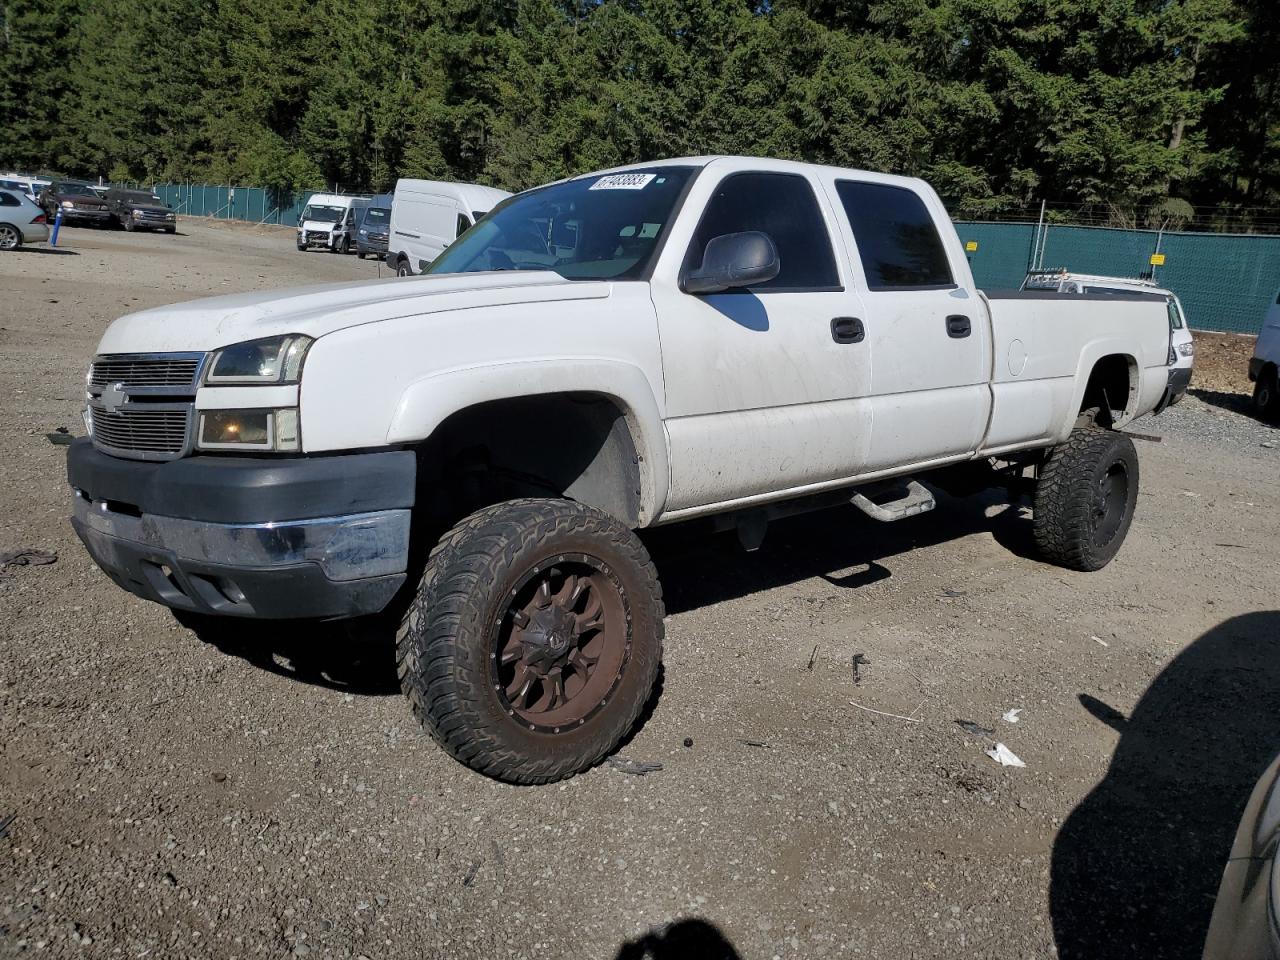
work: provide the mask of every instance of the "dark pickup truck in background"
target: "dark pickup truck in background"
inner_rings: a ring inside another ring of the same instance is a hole
[[[95,192],[92,185],[85,181],[65,180],[55,180],[40,193],[39,202],[51,224],[60,210],[65,223],[98,224],[105,225],[111,223],[113,215],[103,198]]]
[[[104,200],[113,218],[129,231],[140,229],[159,230],[173,234],[176,230],[176,213],[149,191],[116,187],[107,191]]]

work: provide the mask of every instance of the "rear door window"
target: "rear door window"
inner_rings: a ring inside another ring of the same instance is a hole
[[[685,270],[696,269],[701,265],[707,242],[717,236],[746,231],[760,231],[770,236],[778,252],[780,267],[779,275],[769,282],[752,286],[751,291],[805,291],[842,289],[827,228],[812,188],[807,179],[799,175],[762,172],[746,172],[729,175],[722,180],[707,204],[686,256]]]
[[[954,280],[946,253],[932,216],[919,196],[909,189],[883,184],[841,180],[836,183],[837,193],[850,223],[869,289],[875,291],[906,289],[933,289],[954,287]]]

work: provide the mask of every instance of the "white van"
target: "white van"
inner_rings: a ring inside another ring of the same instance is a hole
[[[396,185],[393,202],[386,263],[395,268],[398,275],[407,276],[421,273],[455,239],[500,202],[511,195],[506,191],[474,184],[407,179],[399,179]]]
[[[1280,425],[1280,343],[1280,292],[1277,292],[1264,315],[1262,328],[1256,341],[1254,355],[1250,361],[1248,371],[1249,377],[1255,384],[1253,399],[1255,411],[1260,418],[1271,424]]]
[[[322,194],[312,194],[298,220],[297,233],[297,250],[304,252],[313,247],[321,247],[336,253],[346,254],[353,247],[360,211],[368,207],[371,201],[368,197]]]

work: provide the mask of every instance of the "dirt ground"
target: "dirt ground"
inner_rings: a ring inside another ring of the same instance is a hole
[[[61,428],[80,435],[84,370],[107,323],[126,311],[212,293],[377,275],[375,263],[294,250],[288,232],[183,221],[176,237],[66,228],[61,252],[34,249],[0,257],[0,551],[31,547],[58,552],[55,565],[12,568],[0,591],[0,954],[68,957],[601,958],[1149,958],[1198,956],[1224,857],[1251,785],[1280,744],[1280,611],[1275,574],[1280,553],[1280,433],[1247,419],[1237,370],[1251,343],[1231,352],[1204,393],[1136,427],[1165,441],[1138,444],[1143,473],[1138,516],[1118,560],[1097,575],[1064,572],[1030,558],[1028,510],[994,495],[941,502],[933,514],[880,526],[850,508],[776,524],[759,553],[743,554],[731,538],[678,527],[648,537],[669,603],[664,688],[622,757],[663,765],[642,778],[607,764],[561,785],[520,789],[488,781],[447,758],[417,727],[398,691],[389,647],[353,644],[332,628],[275,625],[208,642],[179,625],[167,610],[120,592],[90,561],[69,527],[63,450],[45,437]],[[983,753],[998,739],[1027,763],[1025,769],[1000,767]]]

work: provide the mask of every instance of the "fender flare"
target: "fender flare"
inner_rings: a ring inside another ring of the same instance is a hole
[[[1073,386],[1071,401],[1065,422],[1058,431],[1058,439],[1065,439],[1073,427],[1083,402],[1089,379],[1098,361],[1107,356],[1118,355],[1125,357],[1129,363],[1131,379],[1129,396],[1126,400],[1124,417],[1117,423],[1117,427],[1134,419],[1143,392],[1144,370],[1138,358],[1143,355],[1142,344],[1132,338],[1110,337],[1087,342],[1081,351]]]
[[[669,485],[669,465],[661,412],[648,378],[638,366],[622,361],[600,358],[549,358],[465,366],[439,371],[411,383],[403,390],[387,433],[387,444],[417,443],[428,438],[449,416],[480,403],[570,392],[599,394],[612,400],[623,412],[637,456],[641,482],[640,525],[651,523],[666,502]]]

